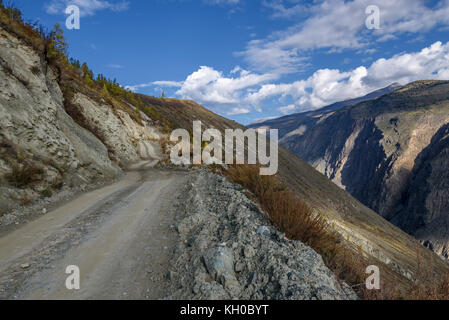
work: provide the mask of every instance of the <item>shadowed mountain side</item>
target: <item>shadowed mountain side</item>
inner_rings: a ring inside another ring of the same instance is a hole
[[[283,145],[288,149],[305,160],[360,201],[420,240],[439,254],[446,256],[449,239],[449,233],[445,223],[434,222],[437,216],[441,218],[448,213],[449,201],[444,190],[444,178],[449,165],[444,159],[446,140],[444,133],[449,122],[449,81],[417,81],[379,98],[343,108],[323,118],[302,134],[284,138]]]

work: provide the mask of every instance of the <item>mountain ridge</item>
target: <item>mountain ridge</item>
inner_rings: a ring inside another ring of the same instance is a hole
[[[298,135],[304,134],[308,127],[314,126],[319,121],[333,112],[348,106],[356,104],[364,101],[378,98],[386,94],[394,91],[402,87],[399,83],[394,83],[389,86],[372,92],[364,96],[339,102],[317,109],[288,115],[255,123],[248,125],[249,128],[278,129],[279,131],[279,138],[281,142],[288,137]]]

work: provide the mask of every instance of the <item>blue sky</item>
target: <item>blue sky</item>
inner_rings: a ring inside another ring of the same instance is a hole
[[[406,83],[420,79],[449,79],[449,0],[319,0],[311,1],[289,0],[45,0],[14,0],[15,5],[21,8],[27,20],[37,20],[49,27],[58,21],[65,26],[64,8],[70,4],[78,5],[82,13],[80,30],[65,30],[70,44],[70,55],[89,64],[94,71],[119,80],[121,84],[141,93],[159,96],[163,89],[167,96],[194,100],[220,114],[244,124],[257,120],[321,107],[337,101],[357,97],[395,82]],[[373,11],[365,12],[371,5],[378,6],[380,22],[379,29],[367,29],[366,22]]]

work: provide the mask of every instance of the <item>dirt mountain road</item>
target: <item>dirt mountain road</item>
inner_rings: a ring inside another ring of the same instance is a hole
[[[183,186],[186,175],[182,172],[160,170],[151,168],[154,163],[144,163],[136,166],[122,179],[114,184],[85,194],[12,232],[0,238],[0,299],[163,299],[167,294],[164,289],[169,260],[177,236],[172,227],[173,215],[169,209],[179,188]],[[68,266],[77,266],[80,271],[80,290],[67,290],[66,283]]]

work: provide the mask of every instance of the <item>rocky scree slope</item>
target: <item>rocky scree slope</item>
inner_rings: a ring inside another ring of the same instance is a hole
[[[264,212],[244,194],[241,186],[230,183],[226,178],[203,170],[194,170],[195,174],[191,174],[183,192],[178,195],[178,200],[174,208],[178,222],[176,228],[179,234],[179,241],[171,262],[171,270],[168,274],[173,293],[168,299],[252,299],[257,300],[276,299],[309,300],[313,299],[324,300],[340,300],[357,299],[356,294],[344,283],[339,282],[334,275],[324,264],[321,256],[303,243],[286,239],[285,235],[271,226]]]
[[[448,257],[449,233],[446,226],[447,222],[449,202],[446,174],[448,167],[445,157],[447,153],[446,134],[449,121],[449,81],[418,81],[410,84],[394,92],[375,99],[342,109],[322,119],[301,135],[292,136],[285,139],[284,144],[287,148],[305,160],[360,201],[416,238],[443,257]]]
[[[124,166],[128,163],[143,158],[156,157],[160,154],[158,140],[162,136],[152,120],[141,112],[142,122],[136,122],[124,111],[115,109],[105,101],[95,100],[79,91],[73,98],[72,105],[76,106],[86,121],[86,128],[82,127],[67,114],[63,94],[58,80],[61,76],[55,68],[49,66],[44,58],[31,47],[0,27],[0,219],[1,227],[15,222],[26,211],[22,205],[31,203],[45,205],[62,196],[68,196],[79,188],[84,189],[95,183],[108,181],[120,175]],[[98,138],[99,134],[104,137],[103,141]],[[54,194],[54,199],[46,199]]]

